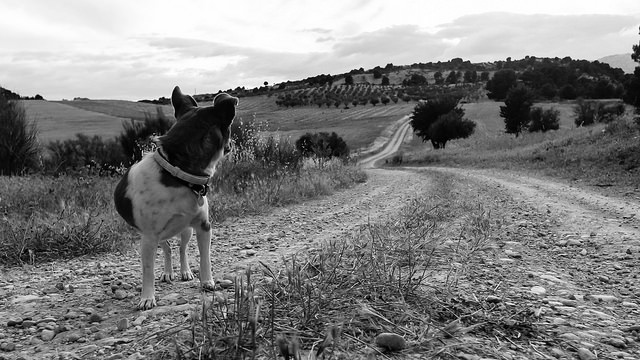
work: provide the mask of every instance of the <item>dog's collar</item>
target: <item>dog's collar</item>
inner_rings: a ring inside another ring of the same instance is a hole
[[[169,163],[162,147],[158,147],[153,156],[154,160],[165,170],[177,179],[181,180],[197,195],[205,197],[209,189],[209,184],[212,177],[195,175],[188,173],[177,167]]]

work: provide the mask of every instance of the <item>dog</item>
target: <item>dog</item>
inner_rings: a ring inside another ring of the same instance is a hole
[[[180,234],[180,276],[183,281],[193,280],[194,276],[189,266],[185,249],[195,230],[200,257],[200,280],[203,290],[213,290],[215,285],[212,277],[210,256],[211,232],[207,194],[217,163],[229,152],[230,138],[230,127],[235,115],[238,99],[225,93],[220,93],[215,97],[211,106],[199,107],[193,97],[185,95],[177,85],[172,92],[171,100],[177,121],[166,134],[158,138],[158,148],[153,152],[147,153],[141,160],[130,167],[116,186],[114,196],[116,210],[124,220],[141,234],[142,289],[141,298],[137,306],[141,311],[156,307],[154,279],[154,269],[157,247],[161,247],[164,254],[164,270],[160,277],[160,281],[171,282],[177,277],[173,271],[170,246],[167,240]]]

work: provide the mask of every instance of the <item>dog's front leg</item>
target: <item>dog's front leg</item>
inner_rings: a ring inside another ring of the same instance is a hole
[[[156,306],[154,283],[154,270],[155,260],[158,244],[157,239],[144,235],[143,234],[141,242],[142,277],[142,292],[140,301],[138,305],[138,309],[143,310],[147,310]]]
[[[180,233],[181,242],[180,245],[180,253],[181,279],[184,281],[188,281],[193,280],[194,276],[189,266],[187,255],[186,251],[189,240],[190,241],[193,232],[191,227],[188,227]]]
[[[171,248],[168,240],[162,240],[160,244],[164,254],[164,270],[161,274],[160,279],[161,282],[166,282],[171,283],[176,277],[173,271],[172,262],[171,252]]]
[[[207,220],[206,225],[196,226],[196,236],[198,244],[200,259],[200,276],[201,286],[206,290],[213,290],[215,286],[212,276],[210,256],[211,234],[210,226]]]

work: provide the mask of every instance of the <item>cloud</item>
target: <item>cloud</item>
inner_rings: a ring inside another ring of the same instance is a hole
[[[450,23],[441,25],[439,30],[435,35],[440,38],[460,39],[457,44],[447,49],[445,55],[461,57],[475,61],[499,60],[508,56],[519,58],[529,55],[544,57],[567,56],[592,60],[604,56],[628,51],[636,39],[624,33],[631,27],[635,28],[640,21],[639,15],[526,15],[495,12],[489,13],[463,16]]]

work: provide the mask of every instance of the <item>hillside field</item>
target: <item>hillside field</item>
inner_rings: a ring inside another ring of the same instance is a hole
[[[385,127],[412,111],[415,103],[400,102],[396,104],[374,106],[370,105],[344,108],[310,106],[294,108],[282,108],[275,105],[275,98],[264,96],[240,98],[236,121],[249,122],[257,121],[263,123],[268,131],[290,137],[294,140],[306,132],[334,131],[344,138],[352,150],[369,145]],[[163,106],[119,100],[81,100],[79,101],[23,101],[28,117],[35,120],[38,124],[41,142],[45,143],[49,141],[73,138],[77,132],[89,135],[98,135],[109,138],[118,135],[122,129],[122,122],[130,119],[144,120],[145,116],[155,117],[159,107],[167,117],[173,118],[173,109],[169,105]],[[201,103],[201,106],[209,104]]]

